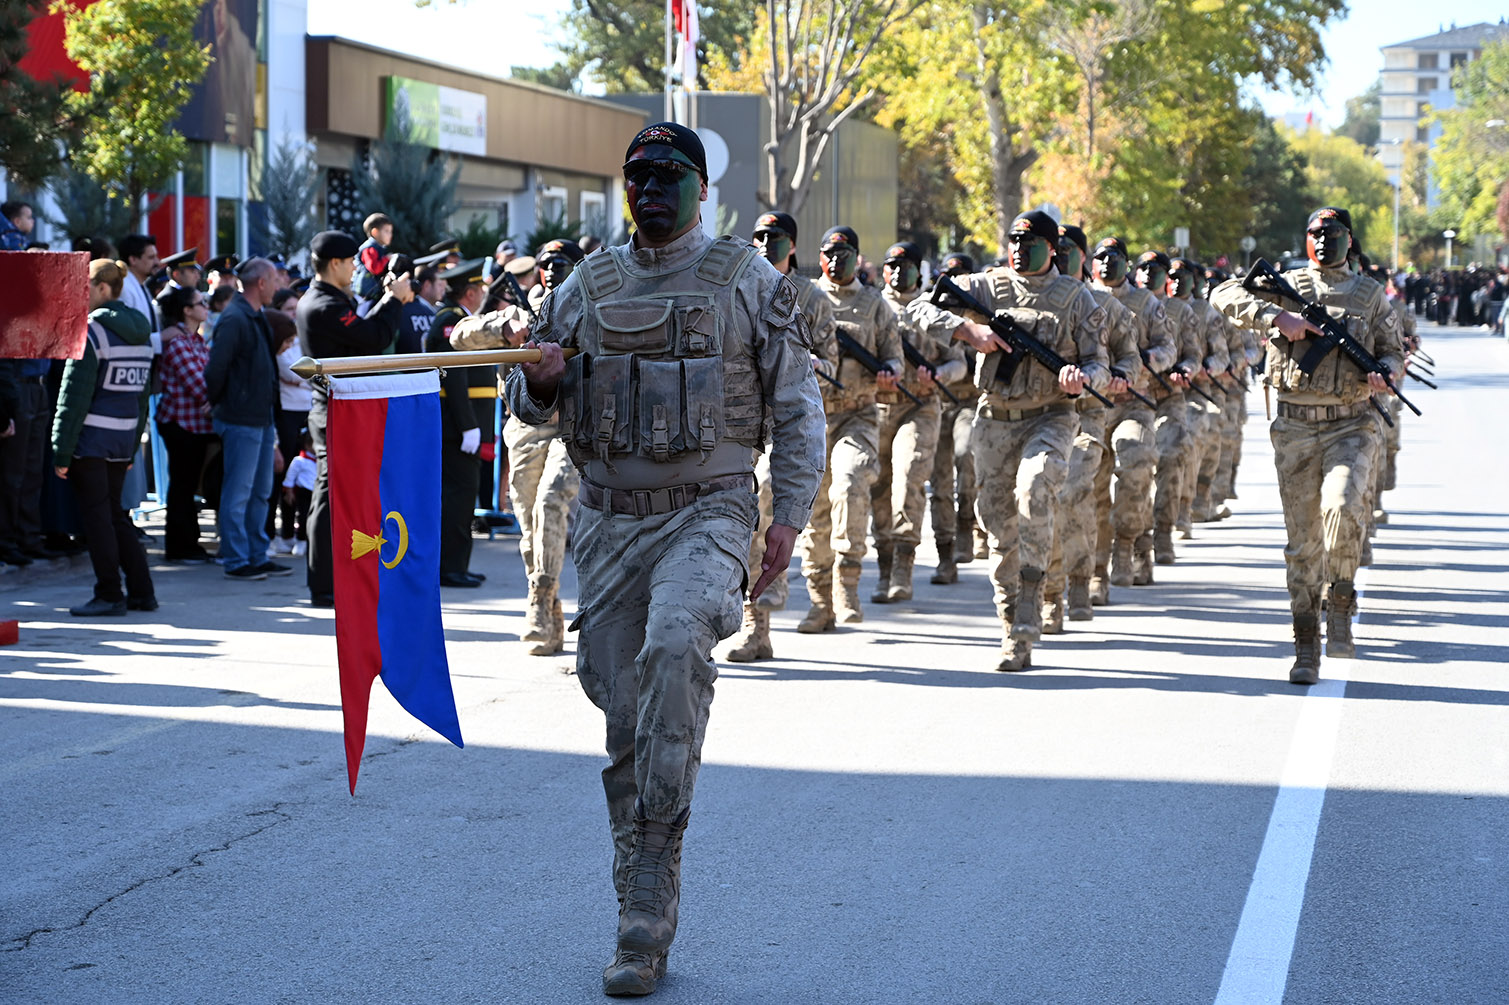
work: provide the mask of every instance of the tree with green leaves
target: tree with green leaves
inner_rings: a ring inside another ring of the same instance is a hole
[[[78,7],[75,0],[54,0],[51,11],[64,13],[64,47],[69,57],[91,76],[87,92],[68,92],[65,102],[70,113],[84,118],[83,133],[71,152],[72,163],[105,188],[111,198],[122,198],[135,210],[148,190],[162,185],[179,169],[188,151],[185,140],[172,126],[211,62],[210,46],[197,43],[194,32],[202,0],[98,0],[86,7]]]
[[[1336,132],[1357,142],[1366,148],[1374,148],[1378,146],[1381,130],[1381,80],[1377,80],[1363,93],[1346,101],[1344,120]]]
[[[1251,194],[1250,226],[1245,236],[1252,236],[1256,242],[1255,255],[1275,259],[1285,253],[1302,251],[1304,244],[1304,229],[1308,215],[1318,204],[1310,190],[1306,159],[1275,126],[1267,116],[1259,114],[1254,116],[1250,158],[1242,179],[1242,185]]]
[[[89,238],[105,238],[113,242],[136,229],[137,211],[132,204],[119,197],[111,198],[109,192],[85,172],[64,162],[48,181],[60,215],[49,222],[61,228],[70,239]]]
[[[580,67],[565,61],[559,61],[550,67],[540,68],[521,66],[510,67],[510,79],[536,84],[571,93],[580,93]]]
[[[1496,42],[1485,46],[1480,57],[1458,68],[1453,83],[1457,106],[1436,116],[1443,129],[1433,155],[1433,173],[1440,193],[1440,221],[1456,229],[1460,242],[1479,235],[1509,236],[1509,230],[1500,229],[1498,214],[1501,197],[1509,185],[1509,42]]]
[[[0,163],[16,181],[33,186],[41,185],[59,169],[65,150],[75,143],[80,123],[78,114],[70,108],[67,98],[71,84],[63,79],[37,81],[17,65],[29,50],[28,25],[47,10],[47,0],[0,0],[0,108],[7,110],[0,118]]]
[[[665,28],[666,6],[664,0],[572,0],[570,9],[561,19],[565,41],[556,47],[564,54],[564,65],[601,83],[608,94],[664,90],[665,68]],[[705,67],[715,53],[737,66],[754,27],[755,4],[725,4],[700,22],[698,45],[699,87],[706,89]]]
[[[1383,259],[1391,256],[1393,220],[1393,189],[1382,166],[1365,148],[1349,137],[1317,130],[1290,135],[1291,146],[1305,158],[1309,192],[1317,205],[1332,205],[1349,209],[1353,223],[1353,235],[1366,253],[1375,258]]]
[[[320,188],[319,172],[308,146],[285,139],[272,153],[266,170],[261,176],[258,195],[264,210],[263,218],[257,225],[259,241],[269,252],[279,254],[291,262],[301,259],[314,236],[323,228],[315,210]]]
[[[351,168],[358,202],[364,214],[383,212],[394,222],[393,250],[416,256],[425,254],[430,246],[442,239],[455,206],[460,164],[427,147],[390,138],[370,143],[368,162],[363,163],[360,156]]]

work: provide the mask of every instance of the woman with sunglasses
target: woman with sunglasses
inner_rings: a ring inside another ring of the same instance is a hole
[[[195,288],[177,288],[167,293],[160,302],[166,324],[162,334],[165,347],[161,363],[162,393],[156,412],[157,429],[167,448],[169,479],[164,552],[169,562],[205,563],[213,558],[199,543],[198,513],[195,498],[209,445],[215,442],[204,376],[210,353],[199,329],[208,319],[207,297]]]

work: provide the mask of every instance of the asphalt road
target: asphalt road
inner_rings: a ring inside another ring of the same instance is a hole
[[[1038,646],[1029,674],[993,673],[998,638],[983,561],[964,566],[956,586],[921,585],[911,605],[868,608],[865,625],[815,638],[795,635],[796,606],[778,616],[777,661],[723,667],[686,847],[681,929],[660,1003],[1500,1003],[1509,1001],[1509,526],[1508,345],[1484,333],[1422,325],[1443,387],[1411,394],[1427,415],[1406,422],[1399,477],[1363,588],[1357,660],[1324,662],[1325,683],[1308,693],[1285,682],[1291,651],[1281,557],[1282,529],[1260,395],[1254,394],[1234,518],[1203,527],[1152,587],[1113,590],[1113,605]],[[0,585],[0,618],[21,618],[21,644],[0,650],[0,836],[8,854],[0,883],[0,1002],[595,1002],[615,923],[601,788],[601,720],[573,679],[571,658],[530,659],[516,641],[525,590],[515,541],[477,542],[483,590],[445,595],[448,648],[467,747],[459,751],[423,729],[376,688],[366,759],[354,799],[346,790],[331,612],[310,610],[297,579],[231,584],[212,568],[155,567],[160,611],[90,623],[66,615],[89,591],[87,567]]]

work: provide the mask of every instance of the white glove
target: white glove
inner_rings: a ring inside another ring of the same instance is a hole
[[[464,453],[476,455],[479,451],[481,439],[480,432],[480,428],[473,428],[463,432],[460,448]]]

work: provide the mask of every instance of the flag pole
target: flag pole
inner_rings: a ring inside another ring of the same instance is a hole
[[[305,380],[317,377],[369,375],[394,372],[540,362],[541,349],[527,348],[431,353],[375,355],[317,359],[303,356],[289,368]],[[575,348],[562,348],[562,357],[569,358],[578,353]]]
[[[675,0],[666,0],[665,41],[665,75],[664,98],[664,121],[673,121],[672,80],[673,36],[673,23],[672,6]]]

